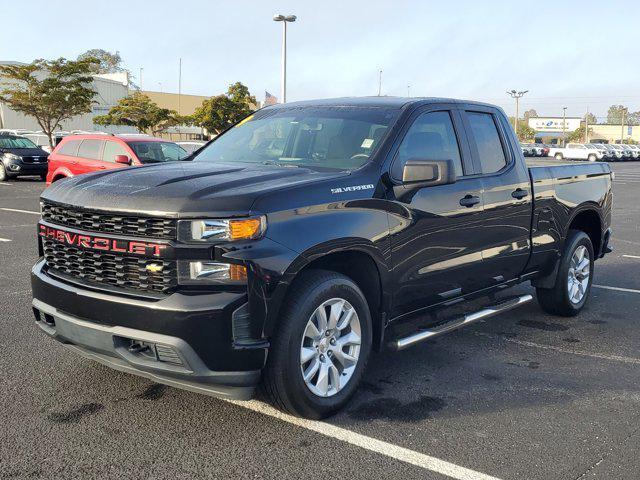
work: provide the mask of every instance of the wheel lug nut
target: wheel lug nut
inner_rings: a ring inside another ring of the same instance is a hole
[[[335,338],[333,338],[330,340],[330,344],[332,345],[336,345],[336,341]]]
[[[325,361],[325,356],[321,354],[320,357],[320,361],[323,362]]]
[[[325,333],[325,334],[327,337],[331,335],[331,331],[329,330],[328,329]]]

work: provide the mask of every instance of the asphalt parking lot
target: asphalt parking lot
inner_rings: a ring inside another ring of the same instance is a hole
[[[39,332],[32,319],[29,271],[37,256],[35,227],[38,217],[38,196],[45,185],[33,178],[0,183],[0,478],[288,478],[553,479],[634,479],[640,477],[640,306],[640,162],[615,164],[613,235],[614,252],[597,263],[592,297],[583,314],[571,320],[544,315],[535,302],[407,351],[374,355],[364,385],[346,411],[324,422],[311,422],[282,415],[260,402],[232,403],[159,385],[109,369],[74,355]],[[528,285],[516,290],[533,291]]]

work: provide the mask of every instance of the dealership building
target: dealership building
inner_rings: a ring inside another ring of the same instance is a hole
[[[579,128],[584,128],[584,120],[579,117],[533,117],[528,119],[528,123],[529,127],[535,130],[535,142],[548,144],[553,143],[562,143],[563,136],[567,136]],[[635,126],[608,124],[593,124],[588,127],[590,131],[589,138],[590,142],[616,143],[632,141],[636,142],[640,142],[640,126]]]

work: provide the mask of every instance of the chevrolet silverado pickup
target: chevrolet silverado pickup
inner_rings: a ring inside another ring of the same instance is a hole
[[[577,315],[587,303],[594,275],[594,262],[609,251],[613,180],[608,164],[598,162],[528,167],[503,110],[489,104],[450,99],[373,97],[299,102],[260,109],[198,151],[190,161],[105,171],[57,182],[42,193],[38,238],[40,258],[32,270],[33,310],[40,329],[79,354],[119,370],[192,391],[241,400],[252,398],[257,387],[278,407],[297,416],[322,419],[343,407],[357,389],[372,351],[400,350],[532,300],[532,294],[502,294],[503,289],[528,281],[535,287],[537,300],[545,311],[562,316]],[[470,308],[467,312],[452,314],[452,306]]]

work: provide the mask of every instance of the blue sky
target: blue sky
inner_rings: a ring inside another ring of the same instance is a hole
[[[380,1],[376,0],[268,1],[264,0],[200,1],[119,1],[24,0],[3,6],[0,34],[0,60],[30,61],[36,58],[73,57],[92,47],[120,52],[126,65],[136,76],[143,66],[143,89],[155,90],[178,91],[178,57],[183,59],[183,93],[211,95],[223,92],[230,83],[241,80],[261,100],[265,90],[279,96],[281,24],[271,21],[273,13],[296,14],[299,20],[289,27],[288,100],[376,94],[378,70],[383,69],[383,95],[406,95],[409,83],[411,96],[443,96],[483,100],[498,104],[512,114],[514,102],[505,95],[507,89],[531,90],[522,101],[523,108],[535,108],[540,115],[561,115],[563,106],[568,106],[568,115],[583,115],[587,107],[601,117],[611,103],[627,104],[631,110],[640,110],[640,60],[637,54],[640,43],[640,1],[521,1]]]

